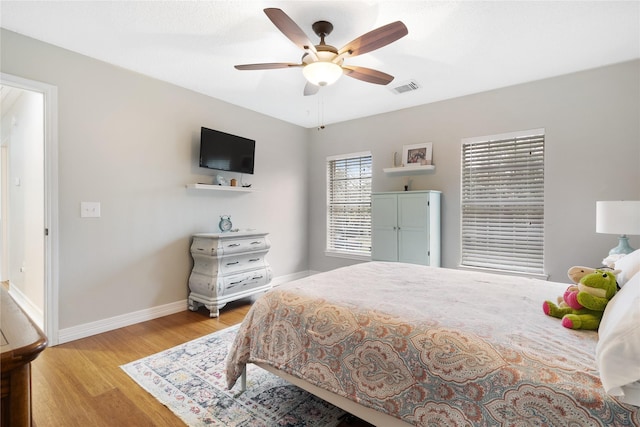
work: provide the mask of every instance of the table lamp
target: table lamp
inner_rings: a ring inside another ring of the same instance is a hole
[[[620,254],[627,254],[633,252],[633,248],[629,246],[627,235],[640,235],[640,201],[596,201],[596,233],[619,234],[619,240],[618,246],[610,250],[609,255]]]

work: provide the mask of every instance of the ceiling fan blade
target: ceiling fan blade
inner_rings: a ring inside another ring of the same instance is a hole
[[[395,77],[380,71],[363,67],[358,67],[342,66],[344,74],[350,77],[370,83],[385,85],[389,84]]]
[[[369,52],[385,46],[403,37],[408,34],[408,28],[400,21],[396,21],[371,31],[353,40],[338,51],[338,54],[348,53],[351,57]]]
[[[316,54],[316,48],[301,28],[283,11],[277,8],[267,8],[263,10],[267,16],[278,29],[297,46],[304,50],[309,50]]]
[[[235,65],[234,68],[241,70],[257,70],[276,69],[294,67],[299,67],[303,64],[289,63],[259,63],[257,64],[253,64]]]
[[[320,87],[313,84],[309,82],[307,82],[304,88],[304,96],[316,95],[315,94],[319,92]]]

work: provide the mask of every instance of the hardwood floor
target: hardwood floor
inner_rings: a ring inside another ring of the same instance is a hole
[[[183,426],[182,421],[129,378],[119,366],[210,333],[218,331],[241,322],[250,307],[250,301],[237,301],[227,305],[217,319],[210,319],[204,307],[198,312],[186,311],[46,349],[32,364],[33,421],[36,427],[112,426]],[[368,426],[359,419],[341,423],[341,427]]]

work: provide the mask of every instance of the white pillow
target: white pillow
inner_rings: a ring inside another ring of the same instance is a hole
[[[596,348],[596,360],[600,373],[600,377],[605,391],[612,396],[616,396],[622,401],[633,405],[640,406],[640,274],[636,274],[614,297],[606,306],[598,331],[599,338]]]
[[[639,249],[619,259],[615,263],[615,269],[621,271],[616,276],[617,282],[620,287],[623,287],[634,275],[640,271],[640,249]]]

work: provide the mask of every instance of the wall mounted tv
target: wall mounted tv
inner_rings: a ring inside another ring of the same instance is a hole
[[[250,139],[202,127],[201,132],[199,166],[205,168],[243,173],[254,174],[255,141]]]

